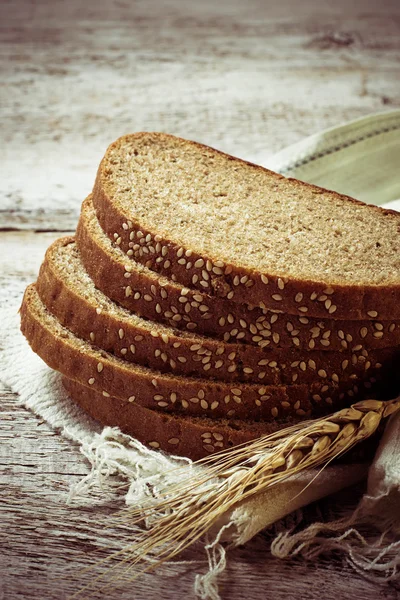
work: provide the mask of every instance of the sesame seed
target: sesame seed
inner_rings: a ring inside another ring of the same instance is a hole
[[[299,346],[300,345],[300,341],[298,337],[293,337],[292,339],[293,343],[295,346]]]
[[[272,338],[275,344],[278,344],[280,340],[280,336],[277,332],[273,333]]]
[[[300,401],[297,401],[294,405],[294,407],[293,405],[294,410],[298,410],[300,407]]]
[[[102,393],[103,396],[106,397],[110,397],[110,395],[107,391],[103,390]]]
[[[124,337],[124,331],[121,327],[118,332],[120,340],[121,339],[125,338]]]
[[[169,444],[174,445],[178,445],[180,441],[178,438],[170,438],[168,441]]]
[[[209,406],[207,401],[203,399],[202,399],[200,403],[200,406],[205,410],[207,410]]]
[[[322,335],[323,340],[324,339],[328,339],[329,338],[331,334],[331,330],[329,330],[325,331]]]
[[[194,264],[195,267],[198,268],[202,268],[204,265],[204,260],[200,258],[201,259],[196,260]]]
[[[227,316],[227,319],[228,323],[233,324],[235,320],[232,314],[230,312]]]
[[[314,349],[315,347],[315,343],[314,339],[311,339],[308,344],[308,345],[310,349]]]
[[[236,367],[237,369],[236,365],[232,364],[234,365],[230,365],[227,369],[228,372],[232,372],[236,371]]]
[[[339,382],[339,378],[337,374],[335,373],[333,373],[332,376],[332,381],[333,381],[337,383]]]
[[[295,298],[295,302],[297,303],[301,302],[303,298],[303,294],[300,292],[296,294]]]
[[[322,400],[321,396],[317,394],[313,395],[312,398],[313,400],[318,402]]]
[[[307,324],[309,323],[309,319],[305,317],[299,317],[298,319],[301,324]]]
[[[384,334],[384,332],[382,331],[375,331],[373,334],[374,337],[378,339],[382,338]]]
[[[278,278],[277,283],[279,289],[282,290],[284,289],[285,285],[284,281],[280,278]]]
[[[182,400],[181,403],[183,408],[187,409],[189,406],[188,402],[186,400]]]
[[[244,373],[247,374],[251,374],[255,371],[249,367],[244,367],[243,370]]]
[[[152,441],[151,443],[150,441],[148,445],[153,448],[159,448],[160,446],[160,444],[156,441]]]
[[[330,341],[326,339],[321,339],[320,341],[321,345],[325,346],[326,347],[330,345]]]
[[[317,298],[317,294],[318,293],[314,292],[310,295],[310,300],[313,301]]]
[[[96,308],[96,312],[99,316],[102,312],[102,309],[100,308]]]
[[[90,339],[92,342],[95,341],[95,336],[94,332],[90,332]]]
[[[125,296],[127,297],[132,296],[132,288],[129,286],[128,285],[125,289]]]
[[[103,363],[99,362],[97,365],[97,370],[100,374],[103,370]]]
[[[273,294],[272,297],[275,301],[282,301],[283,298],[282,297],[280,294]]]
[[[273,324],[278,320],[278,315],[276,314],[274,314],[271,316],[270,323]]]
[[[261,274],[261,280],[263,284],[268,285],[269,281],[267,276],[263,274]]]
[[[304,306],[302,306],[298,308],[299,311],[304,313],[307,312],[308,312],[308,307]]]
[[[299,416],[303,416],[307,413],[302,409],[298,409],[297,411],[296,409],[296,414]]]
[[[300,364],[300,368],[302,371],[306,371],[306,363],[303,361],[301,361]]]
[[[348,360],[344,360],[341,365],[341,366],[344,371],[347,367],[349,363],[349,361]]]
[[[369,317],[374,318],[378,316],[378,312],[374,310],[372,310],[367,312],[368,316],[371,316]]]
[[[327,374],[325,370],[324,369],[320,369],[319,371],[318,369],[318,375],[323,378],[326,378],[327,376]]]
[[[395,330],[396,326],[395,323],[392,323],[389,327],[389,332],[391,333]]]
[[[329,314],[333,314],[337,309],[337,306],[332,304],[329,309],[329,311],[328,309]]]
[[[376,330],[381,331],[383,330],[383,326],[382,323],[377,322],[373,324],[375,325],[374,326]]]
[[[186,259],[184,258],[182,258],[178,260],[177,263],[181,265],[185,265],[186,263]]]
[[[128,400],[130,402],[134,402],[136,397],[133,395],[129,397]]]
[[[310,368],[311,369],[316,370],[316,363],[313,359],[309,359],[308,364]]]
[[[189,402],[191,402],[193,404],[198,404],[199,402],[199,398],[195,397],[191,398],[190,397]]]
[[[271,410],[271,414],[273,417],[277,417],[279,413],[278,409],[275,407],[274,406]]]
[[[89,385],[93,385],[95,383],[95,379],[92,377],[93,378],[89,378],[88,381]]]

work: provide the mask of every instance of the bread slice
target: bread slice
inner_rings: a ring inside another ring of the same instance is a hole
[[[193,417],[158,412],[115,398],[103,396],[99,393],[77,382],[64,377],[63,384],[70,397],[87,413],[96,420],[106,426],[119,427],[122,432],[129,434],[147,446],[177,455],[185,456],[193,460],[197,460],[214,452],[229,448],[252,440],[284,428],[294,424],[296,419],[284,421],[259,422]]]
[[[282,176],[199,144],[160,133],[138,133],[124,136],[109,146],[99,168],[93,192],[93,202],[102,227],[124,252],[132,251],[132,256],[152,269],[171,277],[173,273],[182,284],[241,303],[250,303],[302,316],[331,317],[343,319],[400,319],[400,213],[365,204],[337,193]]]
[[[353,352],[325,352],[275,348],[262,349],[256,346],[245,344],[229,344],[192,333],[184,332],[141,318],[113,302],[99,290],[95,286],[83,267],[78,250],[73,238],[67,237],[55,241],[48,249],[36,285],[37,292],[49,311],[68,329],[78,336],[126,360],[164,372],[172,372],[180,375],[199,376],[226,381],[246,381],[271,385],[300,383],[352,381],[388,376],[393,364],[398,363],[400,358],[400,347],[368,351],[360,346]]]
[[[192,417],[163,413],[147,409],[135,404],[125,402],[116,398],[106,397],[75,381],[63,377],[63,384],[70,397],[88,414],[105,426],[119,427],[122,432],[130,435],[149,447],[194,460],[198,460],[213,453],[235,446],[288,427],[295,424],[298,418],[268,422],[260,422]],[[353,464],[357,461],[372,461],[380,435],[375,434],[367,440],[361,443],[335,461]]]
[[[366,392],[364,382],[335,384],[323,382],[306,385],[272,386],[234,382],[222,382],[197,378],[182,377],[153,370],[123,360],[93,346],[70,332],[47,310],[36,291],[35,286],[31,285],[26,289],[21,308],[21,329],[32,348],[49,366],[70,378],[89,386],[106,396],[111,396],[152,409],[218,418],[237,418],[246,420],[272,420],[276,418],[286,418],[292,415],[303,417],[330,410],[332,406],[345,403],[349,398],[362,397]]]
[[[133,260],[128,261],[125,254],[106,237],[99,224],[89,196],[83,203],[76,235],[76,240],[84,266],[97,287],[109,297],[129,310],[154,321],[167,323],[173,327],[203,334],[230,342],[243,342],[266,348],[289,348],[350,351],[366,348],[394,347],[400,344],[400,321],[346,321],[293,316],[238,304],[187,288],[154,272]]]

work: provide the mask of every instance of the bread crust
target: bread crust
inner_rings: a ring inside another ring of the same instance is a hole
[[[221,257],[201,253],[194,247],[184,247],[180,241],[166,238],[161,231],[148,231],[136,216],[124,214],[116,198],[112,198],[107,191],[107,166],[109,153],[126,143],[148,137],[155,145],[162,140],[171,140],[178,146],[185,145],[224,157],[228,160],[265,172],[278,181],[285,177],[248,162],[235,158],[203,145],[164,134],[140,132],[120,138],[110,145],[99,167],[93,191],[93,201],[100,224],[110,238],[119,240],[119,247],[127,254],[132,248],[134,241],[139,242],[138,233],[143,243],[133,254],[133,259],[170,278],[174,274],[179,282],[186,286],[196,288],[208,294],[223,297],[238,303],[248,303],[294,315],[339,319],[366,320],[377,318],[381,320],[400,319],[400,283],[385,285],[352,285],[335,281],[314,281],[286,276],[286,273],[260,272],[225,261],[221,264]],[[355,199],[303,182],[296,181],[297,188],[316,194],[328,193],[341,202],[348,202],[359,206],[368,206]],[[390,217],[398,217],[400,233],[400,216],[397,212],[368,205],[369,210]],[[163,258],[162,248],[167,250],[168,260],[157,260]],[[206,266],[208,273],[206,279],[200,275]]]
[[[37,292],[49,311],[68,329],[81,338],[130,362],[136,363],[163,372],[171,372],[183,376],[197,376],[224,381],[239,381],[272,385],[311,383],[323,381],[328,384],[350,381],[356,384],[358,380],[380,379],[387,375],[400,358],[400,347],[368,351],[361,347],[352,352],[334,352],[304,351],[296,349],[268,348],[264,349],[248,344],[230,344],[194,334],[184,334],[170,327],[152,327],[149,322],[128,312],[110,301],[93,287],[89,289],[87,282],[80,288],[76,281],[84,272],[73,237],[65,237],[55,241],[48,249],[36,283]],[[68,278],[65,267],[66,260],[76,266],[77,273],[74,279]]]
[[[150,320],[166,323],[176,328],[218,338],[226,342],[237,342],[256,345],[262,348],[290,348],[326,351],[350,351],[360,346],[368,349],[398,346],[400,341],[400,321],[348,320],[319,319],[307,317],[291,317],[285,314],[269,312],[259,308],[251,308],[217,297],[212,297],[181,285],[157,274],[133,261],[127,261],[125,256],[103,233],[95,217],[90,196],[83,202],[76,235],[76,240],[84,266],[97,287],[109,297],[129,310]]]
[[[64,377],[63,384],[68,394],[85,412],[105,426],[119,427],[123,433],[133,436],[142,443],[155,450],[160,450],[179,456],[184,456],[193,460],[198,460],[218,451],[224,450],[285,428],[294,424],[297,420],[265,423],[200,419],[171,414],[161,413],[144,408],[136,404],[129,404],[115,398],[105,398],[88,387]],[[374,455],[380,435],[378,433],[340,457],[339,461],[345,463],[354,463],[372,459]]]
[[[365,396],[367,391],[362,381],[358,385],[348,382],[337,384],[314,383],[309,385],[270,386],[237,382],[225,382],[185,377],[162,373],[124,361],[105,352],[76,337],[59,323],[47,310],[41,301],[33,284],[26,289],[21,308],[21,329],[32,348],[49,366],[69,378],[89,386],[101,393],[127,401],[135,402],[147,408],[168,412],[180,412],[188,415],[209,416],[213,418],[236,418],[244,420],[274,420],[292,416],[305,417],[330,411],[332,407],[347,403],[352,399]]]
[[[151,410],[135,404],[127,403],[116,398],[106,398],[97,392],[75,381],[63,377],[63,384],[68,394],[85,412],[105,426],[119,427],[123,433],[128,433],[147,446],[170,453],[187,457],[193,460],[198,460],[215,452],[248,442],[259,437],[294,424],[295,420],[287,422],[249,422],[216,420],[186,417],[181,415],[167,414]]]

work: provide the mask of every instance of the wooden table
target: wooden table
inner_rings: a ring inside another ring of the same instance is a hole
[[[385,0],[375,3],[361,0],[247,1],[112,0],[100,2],[48,0],[3,0],[0,9],[1,61],[1,204],[0,301],[2,306],[18,301],[25,285],[34,280],[46,247],[52,240],[75,227],[81,201],[91,189],[97,165],[108,143],[124,132],[139,130],[162,130],[192,138],[260,163],[271,153],[315,131],[373,112],[400,105],[400,2]],[[121,501],[101,494],[66,507],[68,488],[89,471],[79,450],[19,405],[16,396],[3,385],[1,393],[0,498],[0,599],[64,599],[93,576],[79,570],[104,555],[102,547],[117,549],[129,540],[129,530],[109,526],[107,518]],[[223,599],[263,598],[286,599],[399,599],[399,585],[377,586],[361,578],[338,561],[322,560],[310,565],[303,562],[279,562],[268,555],[268,536],[260,535],[245,548],[232,552],[227,571],[220,580]],[[193,598],[192,586],[194,574],[205,567],[181,564],[104,593],[102,598],[151,599]]]

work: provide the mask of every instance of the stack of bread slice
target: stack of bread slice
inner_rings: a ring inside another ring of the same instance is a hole
[[[32,347],[50,366],[62,373],[67,391],[88,413],[106,425],[115,425],[152,447],[195,458],[246,441],[304,419],[323,414],[367,396],[386,397],[397,388],[400,357],[400,215],[271,172],[196,143],[163,134],[143,133],[122,137],[109,147],[99,168],[92,194],[84,201],[75,237],[58,239],[48,250],[36,284],[27,288],[21,310],[22,330]]]

